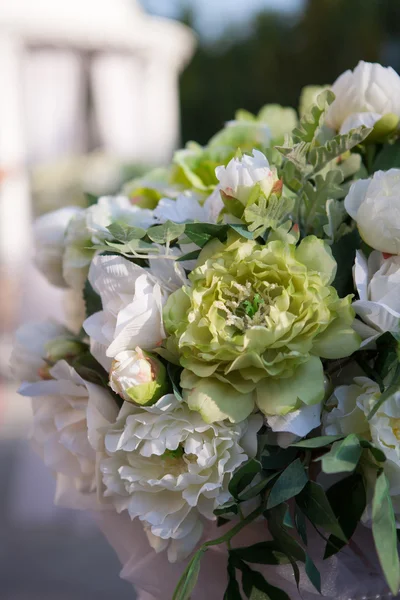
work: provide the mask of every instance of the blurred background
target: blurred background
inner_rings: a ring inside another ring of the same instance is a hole
[[[117,192],[124,182],[170,160],[175,149],[190,139],[204,144],[240,107],[255,113],[267,102],[297,107],[300,91],[306,84],[327,84],[362,59],[390,65],[400,72],[400,2],[393,0],[144,0],[0,0],[0,459],[0,600],[104,600],[113,594],[121,600],[134,597],[129,585],[118,579],[119,563],[87,515],[53,507],[54,484],[51,475],[29,448],[30,407],[25,399],[18,396],[7,365],[15,327],[28,320],[40,321],[51,316],[62,321],[66,294],[52,287],[33,269],[31,225],[35,216],[68,204],[86,205],[93,197]]]

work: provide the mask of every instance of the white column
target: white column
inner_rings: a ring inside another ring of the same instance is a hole
[[[145,146],[144,150],[148,161],[154,164],[166,164],[171,160],[174,150],[178,147],[180,131],[180,116],[179,93],[178,70],[177,66],[169,56],[163,56],[160,50],[147,58],[141,92],[144,98],[144,104],[143,127],[145,131]]]
[[[105,152],[117,157],[132,161],[143,162],[144,156],[145,132],[143,126],[143,114],[144,110],[142,89],[143,85],[143,64],[141,58],[132,55],[113,52],[104,52],[93,57],[91,68],[95,114],[95,118],[102,147]]]

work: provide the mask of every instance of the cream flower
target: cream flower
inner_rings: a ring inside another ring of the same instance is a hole
[[[59,287],[67,287],[67,283],[64,278],[62,265],[64,249],[65,235],[69,224],[72,218],[79,214],[83,213],[83,209],[76,207],[66,207],[43,215],[36,220],[34,227],[35,256],[34,260],[37,267],[49,281],[52,284]]]
[[[128,403],[124,403],[116,423],[105,430],[105,446],[108,457],[101,462],[101,468],[107,496],[111,496],[118,511],[127,510],[132,519],[137,517],[144,522],[152,546],[158,551],[168,548],[168,558],[172,562],[185,558],[197,544],[203,532],[203,518],[214,520],[213,510],[230,498],[228,485],[234,471],[250,456],[255,456],[257,441],[256,434],[262,423],[260,415],[253,415],[247,420],[233,426],[226,425],[222,423],[206,424],[198,413],[190,411],[186,403],[180,402],[172,395],[165,395],[154,405],[145,409]]]
[[[386,459],[384,469],[390,484],[390,494],[394,497],[400,496],[400,392],[397,392],[384,402],[372,418],[368,421],[367,416],[381,395],[378,385],[373,381],[365,377],[356,377],[352,385],[338,386],[327,404],[328,411],[323,414],[323,433],[327,435],[348,435],[352,433],[359,434],[372,441],[375,446],[384,452]]]
[[[144,352],[138,347],[131,351],[124,351],[117,354],[112,364],[110,375],[110,387],[127,402],[135,402],[141,405],[152,404],[168,391],[166,383],[167,376],[165,367],[161,361],[153,355]]]
[[[58,487],[57,492],[58,500],[62,503],[64,498],[60,498],[60,486],[71,496],[71,488],[76,494],[76,508],[97,507],[96,494],[97,490],[96,477],[96,467],[97,453],[102,451],[102,439],[97,429],[107,425],[115,420],[118,410],[115,401],[107,391],[99,386],[82,379],[66,361],[59,361],[50,371],[51,380],[22,384],[19,393],[32,398],[33,418],[33,429],[32,436],[34,445],[42,457],[46,465],[56,473]]]
[[[126,350],[133,350],[138,346],[144,350],[153,350],[159,345],[165,336],[162,317],[163,304],[166,298],[157,280],[145,269],[136,265],[121,256],[95,256],[92,262],[89,274],[89,281],[100,296],[102,301],[103,310],[90,316],[84,323],[84,328],[91,341],[91,353],[108,372],[113,359],[119,353]]]
[[[372,178],[356,181],[351,187],[345,201],[345,207],[350,216],[356,221],[360,234],[364,241],[374,249],[391,254],[400,254],[400,169],[391,169],[387,171],[376,171]]]
[[[264,194],[269,196],[277,180],[276,169],[271,169],[267,159],[263,153],[258,150],[253,150],[252,156],[244,154],[241,159],[233,158],[226,167],[222,166],[217,167],[215,171],[220,184],[220,188],[225,195],[239,200],[241,204],[246,205],[255,184],[259,184]]]
[[[43,369],[47,369],[47,365],[45,360],[47,352],[46,347],[48,342],[62,336],[66,336],[70,335],[67,329],[62,325],[51,321],[46,322],[25,324],[18,329],[15,335],[13,348],[10,359],[10,364],[11,372],[15,380],[22,382],[33,382],[40,381],[43,377]]]
[[[80,213],[70,222],[65,239],[65,251],[63,259],[63,270],[64,278],[70,287],[79,290],[83,288],[91,261],[96,251],[89,248],[93,244],[104,244],[105,240],[110,240],[114,237],[106,228],[113,223],[122,223],[128,226],[141,227],[146,229],[155,223],[152,211],[132,205],[129,199],[123,196],[109,196],[101,198],[93,205]]]
[[[347,70],[335,81],[331,88],[336,97],[334,101],[327,111],[326,124],[341,133],[347,133],[350,129],[363,125],[369,127],[373,126],[383,116],[389,114],[400,116],[400,77],[391,67],[385,68],[379,64],[360,61],[354,71]]]
[[[354,327],[364,339],[363,346],[385,332],[399,332],[400,328],[400,256],[392,256],[385,259],[381,253],[376,251],[372,252],[367,260],[361,251],[357,251],[354,272],[354,277],[360,300],[355,301],[352,306],[361,320],[354,321]]]

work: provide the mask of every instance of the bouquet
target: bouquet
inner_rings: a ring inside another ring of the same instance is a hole
[[[56,477],[56,503],[94,510],[111,524],[120,516],[126,524],[110,534],[117,542],[134,520],[136,555],[162,556],[172,564],[174,600],[188,600],[206,588],[207,574],[202,569],[200,587],[195,588],[202,562],[215,550],[225,590],[207,596],[216,600],[262,599],[288,600],[285,579],[321,592],[321,563],[360,552],[359,531],[375,547],[387,590],[398,593],[400,580],[397,525],[400,512],[400,170],[399,156],[400,78],[391,68],[362,62],[352,71],[347,71],[329,88],[308,87],[302,92],[299,117],[293,109],[268,104],[255,116],[243,110],[203,147],[192,142],[175,154],[171,165],[128,183],[119,196],[98,198],[89,208],[64,208],[39,218],[35,225],[36,264],[52,284],[72,288],[85,305],[86,315],[79,333],[54,322],[22,327],[17,334],[10,367],[21,382],[20,394],[33,398],[33,442]],[[257,532],[255,543],[240,544],[246,531]],[[143,598],[169,598],[169,591],[155,596],[148,585]]]

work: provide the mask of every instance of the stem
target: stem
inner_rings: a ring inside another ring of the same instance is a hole
[[[241,522],[236,525],[224,535],[214,540],[209,541],[203,544],[202,548],[206,549],[208,547],[221,544],[229,541],[243,529],[247,525],[263,513],[265,509],[265,501],[256,509],[245,518]]]

